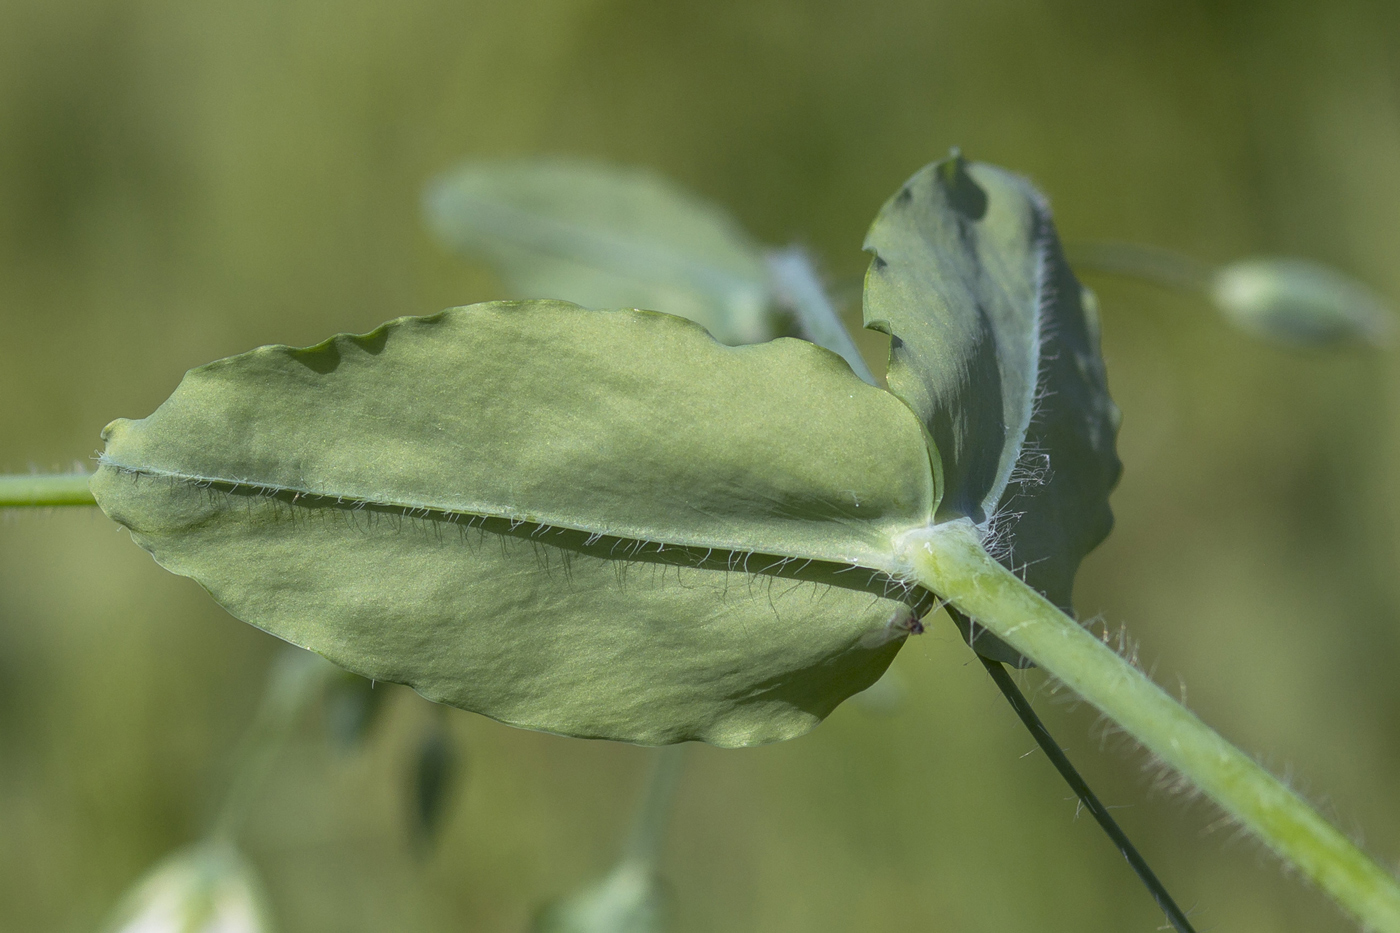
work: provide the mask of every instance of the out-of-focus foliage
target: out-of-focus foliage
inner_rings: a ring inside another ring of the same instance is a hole
[[[847,703],[867,714],[881,716],[893,715],[906,708],[907,696],[907,688],[901,675],[892,667],[887,669],[884,675],[867,689],[852,696]]]
[[[1209,295],[1227,319],[1247,332],[1286,344],[1308,347],[1344,343],[1385,344],[1394,326],[1393,313],[1362,285],[1321,264],[1297,259],[1261,258],[1231,263],[1219,269],[1210,280]]]
[[[658,933],[667,928],[664,923],[666,908],[665,896],[653,867],[645,863],[623,861],[601,881],[565,899],[547,905],[536,918],[533,927],[534,933]]]
[[[117,910],[107,929],[108,933],[266,933],[270,930],[258,883],[251,869],[237,851],[225,844],[207,843],[173,854],[138,882]]]
[[[412,753],[408,800],[410,834],[419,848],[425,850],[436,840],[465,771],[464,758],[440,711],[438,715],[431,717],[429,726],[422,733]]]
[[[328,679],[324,699],[324,720],[327,733],[338,748],[346,750],[354,749],[364,740],[383,710],[388,691],[376,689],[376,684],[369,679],[344,671]]]
[[[425,216],[442,242],[469,257],[489,259],[519,298],[561,298],[595,309],[642,308],[676,314],[696,321],[727,344],[757,343],[772,337],[771,300],[761,251],[721,208],[705,203],[649,170],[554,159],[466,165],[430,184],[424,196]]]
[[[1216,264],[1247,255],[1306,255],[1368,283],[1390,303],[1400,294],[1400,108],[1396,107],[1400,9],[1362,0],[1129,4],[1085,0],[685,3],[593,0],[203,5],[156,0],[21,0],[0,6],[0,322],[0,469],[64,466],[92,451],[109,419],[152,412],[190,367],[264,343],[308,344],[336,331],[365,331],[389,317],[510,296],[504,282],[440,249],[419,221],[420,186],[462,160],[559,153],[647,167],[731,211],[761,243],[804,242],[836,283],[858,281],[868,260],[859,243],[872,214],[905,177],[951,147],[1024,173],[1049,195],[1064,239],[1156,243]],[[1400,858],[1399,575],[1400,372],[1387,354],[1293,355],[1233,332],[1155,288],[1097,279],[1110,387],[1123,412],[1115,532],[1082,566],[1074,597],[1081,615],[1129,625],[1148,664],[1225,734],[1320,794],[1382,859]],[[933,621],[894,664],[907,689],[903,713],[879,720],[842,707],[804,739],[744,752],[695,749],[663,864],[674,894],[674,929],[820,933],[942,928],[971,933],[1155,929],[1162,922],[1121,861],[1051,773],[949,623]],[[195,584],[166,574],[96,513],[7,517],[0,533],[0,927],[89,932],[149,865],[202,830],[261,691],[274,640],[223,614]],[[406,691],[380,686],[391,699],[355,755],[334,754],[309,724],[275,770],[244,836],[282,930],[523,931],[540,901],[606,873],[646,760],[642,749],[520,732],[460,713],[448,725],[472,750],[472,774],[425,863],[404,842],[403,774],[428,709]],[[1229,839],[1208,808],[1156,793],[1132,750],[1100,738],[1092,711],[1037,700],[1057,736],[1145,853],[1204,929],[1347,931],[1333,908]],[[879,335],[858,336],[872,363],[886,355]]]
[[[1291,347],[1332,348],[1365,343],[1384,348],[1395,325],[1393,312],[1380,297],[1358,281],[1327,265],[1312,260],[1275,256],[1263,256],[1221,263],[1213,266],[1169,249],[1142,244],[1115,242],[1073,244],[1069,251],[1071,264],[1088,272],[1124,276],[1205,297],[1222,315],[1226,322],[1257,338]]]

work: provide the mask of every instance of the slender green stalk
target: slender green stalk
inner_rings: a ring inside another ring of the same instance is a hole
[[[899,542],[917,580],[1059,679],[1116,722],[1170,767],[1174,768],[1364,924],[1382,933],[1400,933],[1400,883],[1278,779],[1203,723],[1120,656],[987,555],[971,522],[962,519],[912,533]]]
[[[95,506],[96,502],[89,488],[90,474],[82,472],[63,474],[21,474],[0,476],[0,508],[70,506]]]
[[[237,769],[229,786],[210,834],[210,839],[231,841],[240,830],[262,785],[305,708],[336,669],[319,656],[298,648],[286,648],[276,659],[259,708],[243,740]]]
[[[671,813],[676,791],[683,768],[686,746],[682,744],[657,748],[648,781],[628,839],[624,847],[622,861],[645,866],[650,870],[656,865]]]
[[[532,928],[535,933],[658,933],[666,927],[665,893],[658,880],[657,864],[685,754],[684,744],[655,749],[653,763],[631,831],[620,858],[606,876],[569,896],[546,906],[537,916]]]
[[[1078,271],[1090,271],[1130,277],[1186,292],[1203,294],[1208,290],[1214,270],[1201,262],[1171,250],[1137,244],[1116,242],[1067,243],[1066,249],[1068,261]]]
[[[876,385],[876,381],[831,302],[807,253],[798,246],[770,252],[767,257],[770,276],[780,300],[796,314],[802,334],[807,340],[841,355],[859,378],[871,385]]]

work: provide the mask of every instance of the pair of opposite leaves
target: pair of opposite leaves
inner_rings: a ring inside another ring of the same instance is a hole
[[[728,347],[686,318],[647,311],[591,311],[560,301],[492,302],[389,323],[364,336],[338,336],[312,348],[265,347],[190,371],[170,399],[146,420],[113,422],[92,488],[100,505],[166,568],[198,580],[230,613],[371,679],[407,683],[431,699],[532,729],[656,745],[693,739],[734,747],[796,737],[879,676],[934,598],[908,580],[899,538],[931,523],[968,518],[985,531],[987,548],[1066,609],[1079,561],[1111,528],[1107,497],[1121,469],[1113,449],[1118,415],[1107,394],[1093,306],[1064,261],[1044,199],[1019,176],[954,157],[921,170],[881,209],[865,244],[875,255],[865,282],[865,324],[892,335],[888,392],[863,383],[836,354],[797,339]],[[989,639],[979,650],[1007,652]]]

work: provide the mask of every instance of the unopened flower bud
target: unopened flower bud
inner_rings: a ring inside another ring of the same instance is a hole
[[[1211,298],[1227,319],[1246,332],[1294,346],[1326,346],[1350,342],[1385,343],[1393,326],[1392,315],[1380,299],[1361,284],[1328,267],[1300,259],[1258,258],[1231,263],[1217,270],[1208,286]]]
[[[208,843],[178,851],[158,864],[132,887],[104,929],[106,933],[267,933],[271,929],[256,877],[244,859],[228,844]]]
[[[654,869],[641,861],[624,860],[603,880],[571,896],[549,905],[536,918],[532,933],[661,933],[665,928],[665,897]]]

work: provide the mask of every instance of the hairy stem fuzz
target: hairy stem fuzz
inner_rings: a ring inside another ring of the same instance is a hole
[[[986,554],[973,523],[961,519],[907,534],[900,543],[903,557],[912,565],[914,578],[1060,680],[1118,724],[1156,756],[1199,788],[1203,793],[1364,924],[1381,933],[1400,933],[1400,884],[1288,787],[1150,681],[1148,677]]]

